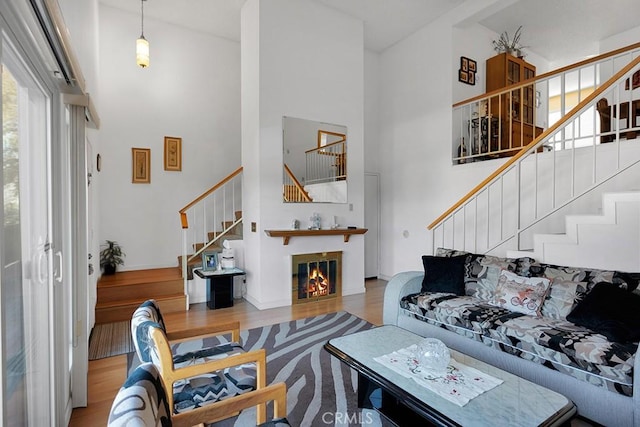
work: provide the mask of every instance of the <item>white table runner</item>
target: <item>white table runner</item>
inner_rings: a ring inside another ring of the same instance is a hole
[[[417,347],[414,345],[373,359],[379,363],[405,377],[411,378],[421,385],[442,397],[462,407],[475,397],[501,384],[503,380],[498,379],[473,368],[458,362],[451,358],[449,365],[444,373],[437,374],[420,366],[414,355]]]

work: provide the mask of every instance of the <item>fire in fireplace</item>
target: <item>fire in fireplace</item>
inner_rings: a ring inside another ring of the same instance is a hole
[[[292,258],[292,300],[294,304],[305,302],[314,301],[323,298],[333,298],[341,294],[342,259],[342,251],[336,252],[329,252],[295,255]]]

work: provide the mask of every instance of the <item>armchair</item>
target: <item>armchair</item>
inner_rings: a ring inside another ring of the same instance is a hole
[[[153,363],[144,363],[136,368],[129,376],[116,396],[112,405],[108,421],[108,427],[159,426],[188,426],[207,422],[212,419],[221,419],[227,414],[272,401],[274,401],[273,420],[263,425],[277,427],[290,425],[286,419],[286,387],[284,383],[277,383],[255,391],[224,400],[214,405],[205,406],[196,410],[178,414],[172,414],[169,408],[168,397],[165,387],[157,368]]]
[[[143,362],[152,362],[159,371],[164,388],[171,391],[166,398],[173,414],[182,414],[217,405],[228,399],[266,387],[266,358],[264,349],[249,352],[245,352],[239,344],[239,322],[203,326],[199,328],[168,333],[165,328],[164,320],[158,306],[154,300],[147,300],[133,314],[131,326],[134,343],[138,357]],[[173,354],[170,343],[178,342],[206,336],[230,334],[232,341],[209,348],[204,348],[182,354]],[[258,404],[257,424],[264,422],[266,415],[264,404]],[[223,412],[222,419],[236,414]],[[216,421],[210,418],[209,422]]]
[[[640,100],[634,100],[631,102],[622,102],[617,105],[609,105],[607,98],[600,98],[596,105],[600,120],[600,132],[609,134],[601,136],[601,143],[611,142],[615,139],[615,135],[610,133],[615,129],[615,126],[612,130],[612,120],[618,119],[627,121],[627,125],[623,129],[636,128],[640,123]],[[626,139],[635,139],[637,134],[635,130],[625,131],[620,131],[620,136]]]

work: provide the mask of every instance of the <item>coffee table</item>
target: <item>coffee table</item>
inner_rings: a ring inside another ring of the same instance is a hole
[[[398,425],[424,425],[425,421],[440,426],[558,426],[571,419],[576,412],[574,404],[562,395],[456,351],[451,351],[451,356],[457,361],[487,374],[503,380],[502,384],[476,397],[462,407],[443,398],[421,386],[412,379],[402,376],[372,359],[420,342],[423,337],[392,325],[386,325],[329,340],[324,346],[327,351],[358,372],[358,403],[360,408],[374,408]],[[377,388],[382,392],[380,398],[372,398]]]

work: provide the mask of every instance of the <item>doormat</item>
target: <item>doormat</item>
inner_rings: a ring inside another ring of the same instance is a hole
[[[100,324],[96,324],[93,329],[90,336],[89,343],[88,356],[89,360],[94,360],[118,355],[128,353],[135,351],[131,337],[130,320],[117,322]]]

